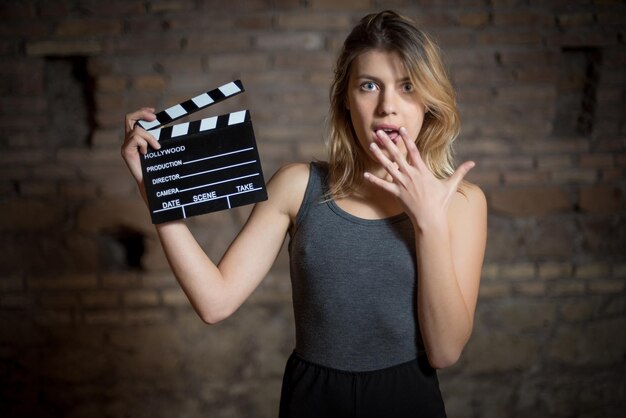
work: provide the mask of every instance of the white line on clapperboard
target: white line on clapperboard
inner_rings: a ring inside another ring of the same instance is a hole
[[[263,189],[260,187],[248,190],[215,197],[210,199],[202,200],[197,202],[193,202],[187,203],[182,205],[169,208],[160,209],[153,211],[153,213],[166,211],[181,208],[185,217],[186,215],[184,210],[185,206],[190,206],[207,202],[220,199],[226,198],[228,203],[228,207],[231,208],[229,197],[237,195],[251,192]],[[257,176],[260,174],[255,172],[255,174],[244,176],[238,178],[234,178],[229,180],[218,182],[207,185],[207,186],[215,184],[223,183],[249,177]]]
[[[230,197],[232,196],[251,192],[263,189],[259,187],[252,189],[220,196],[217,197],[196,202],[192,202],[177,206],[155,210],[154,213],[181,208],[183,212],[183,217],[186,218],[185,207],[197,204],[208,202],[214,200],[226,198],[228,206],[228,208],[231,208]],[[260,175],[258,173],[248,175],[239,177],[193,187],[179,190],[180,193],[192,190],[230,182]],[[250,147],[244,149],[233,151],[199,159],[183,162],[183,164],[189,164],[197,162],[221,157],[234,154],[252,150],[255,148]],[[227,169],[244,165],[252,164],[256,162],[256,160],[246,162],[204,171],[183,176],[179,178],[185,178],[208,173]]]
[[[200,161],[217,158],[224,156],[242,152],[248,151],[253,149],[253,147],[243,149],[234,151],[216,155],[199,159],[183,162],[183,165],[193,163]]]
[[[194,173],[182,176],[180,176],[180,178],[184,178],[191,177],[208,173],[227,169],[244,165],[251,164],[256,162],[256,160],[251,160],[253,161],[249,161],[242,163],[222,167],[215,169]],[[208,183],[207,185],[195,187],[193,188],[182,190],[183,191],[191,190],[191,189],[208,186],[210,185]]]
[[[199,186],[179,190],[179,192],[185,192],[187,191],[205,187],[226,183],[234,181],[259,175],[259,173],[256,173],[252,174],[239,177],[211,183]]]

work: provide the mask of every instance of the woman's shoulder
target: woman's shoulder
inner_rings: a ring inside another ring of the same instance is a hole
[[[295,163],[289,163],[280,167],[272,177],[270,182],[279,184],[281,188],[294,189],[301,189],[302,187],[306,188],[308,181],[310,170],[310,163],[305,163],[297,162]]]
[[[305,194],[309,179],[311,168],[311,164],[307,163],[289,163],[280,167],[272,177],[268,184],[268,191],[271,199],[278,199],[281,203],[282,208],[293,217],[297,213]]]
[[[465,180],[461,182],[459,189],[461,196],[465,196],[466,199],[471,202],[478,203],[486,200],[485,195],[481,188],[477,185]]]
[[[479,186],[470,182],[464,180],[459,187],[459,189],[452,200],[451,207],[451,214],[455,217],[465,218],[467,216],[473,217],[478,216],[483,216],[487,210],[487,204],[485,194]]]

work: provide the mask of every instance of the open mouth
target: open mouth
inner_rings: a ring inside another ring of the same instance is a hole
[[[375,137],[377,141],[377,142],[381,142],[380,138],[378,138],[377,132],[381,130],[389,137],[394,144],[397,143],[400,137],[399,130],[399,128],[392,127],[386,126],[383,127],[379,126],[374,129]]]
[[[397,142],[397,138],[399,137],[399,131],[394,129],[383,129],[383,130],[387,135],[394,143]]]

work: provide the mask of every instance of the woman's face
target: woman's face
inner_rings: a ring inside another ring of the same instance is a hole
[[[350,75],[348,88],[347,107],[350,112],[352,124],[360,144],[373,161],[377,162],[369,147],[372,142],[376,142],[389,157],[376,132],[383,129],[405,156],[406,148],[399,134],[400,127],[406,127],[410,138],[416,139],[421,129],[424,118],[425,108],[408,74],[398,53],[384,50],[371,50],[360,55],[353,61]]]

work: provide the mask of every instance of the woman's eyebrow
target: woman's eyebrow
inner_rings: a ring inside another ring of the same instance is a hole
[[[357,75],[356,79],[366,79],[378,82],[382,81],[380,78],[366,74],[360,74],[362,75]]]
[[[374,81],[378,83],[382,83],[382,79],[378,78],[378,77],[367,74],[361,74],[356,76],[356,78],[360,80],[362,79],[366,79]],[[409,76],[407,76],[402,78],[395,81],[397,83],[402,83],[411,82],[411,80]]]

